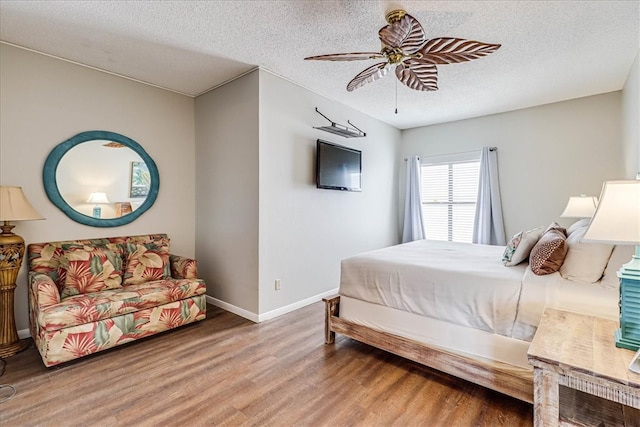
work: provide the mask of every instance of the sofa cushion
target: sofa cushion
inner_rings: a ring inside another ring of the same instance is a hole
[[[127,242],[125,246],[126,265],[124,273],[124,285],[130,285],[171,278],[170,267],[169,245],[168,240],[163,240],[151,243],[137,243]]]
[[[38,323],[46,331],[53,331],[69,327],[111,318],[123,314],[130,313],[206,293],[206,284],[201,280],[193,280],[189,279],[177,280],[170,279],[126,286],[94,293],[80,294],[66,298],[59,303],[44,308],[37,313]]]
[[[175,279],[198,279],[197,268],[197,261],[189,258],[176,255],[170,255],[170,265],[171,277]]]
[[[30,267],[28,271],[38,273],[45,274],[51,278],[61,294],[64,282],[64,277],[60,277],[61,273],[66,275],[66,270],[60,268],[59,258],[61,257],[64,251],[61,246],[49,243],[43,244],[33,244],[29,245],[29,261]]]
[[[60,269],[66,271],[60,275],[65,277],[60,297],[64,298],[79,294],[83,294],[122,287],[122,251],[117,247],[113,247],[114,251],[96,247],[87,249],[75,248],[64,252],[59,259]]]
[[[112,250],[113,245],[123,248],[126,242],[148,244],[165,245],[168,247],[170,239],[166,234],[150,234],[146,235],[126,236],[104,238],[70,240],[64,241],[37,243],[28,244],[26,261],[30,272],[42,273],[50,276],[61,293],[65,279],[66,269],[59,269],[59,258],[63,255],[64,251],[74,248],[82,248],[101,247],[107,249]]]
[[[105,238],[99,238],[97,239],[84,239],[69,241],[64,241],[30,244],[27,251],[29,271],[46,274],[52,278],[60,293],[62,292],[66,277],[66,268],[61,268],[60,259],[67,250],[80,249],[90,250],[94,248],[99,248],[116,251],[122,251],[123,246],[119,244],[114,244]]]
[[[148,235],[125,236],[115,237],[111,237],[107,239],[112,243],[123,244],[130,243],[152,244],[163,245],[169,245],[170,239],[166,234],[146,234]]]

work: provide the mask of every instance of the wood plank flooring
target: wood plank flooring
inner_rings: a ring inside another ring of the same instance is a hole
[[[324,305],[316,303],[275,319],[257,324],[209,305],[207,320],[52,368],[45,368],[32,344],[28,349],[6,360],[7,364],[0,383],[14,385],[17,391],[13,399],[0,404],[0,426],[63,426],[117,425],[168,426],[191,425],[303,426],[532,426],[533,410],[531,405],[447,375],[338,335],[334,345],[324,345]],[[0,401],[4,395],[0,388]]]

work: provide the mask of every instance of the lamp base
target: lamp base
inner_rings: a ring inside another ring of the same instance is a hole
[[[20,340],[17,333],[14,315],[14,291],[16,287],[16,280],[23,259],[25,246],[23,238],[11,232],[13,225],[5,221],[1,227],[0,240],[0,357],[9,357],[24,349],[29,342]]]
[[[632,350],[638,350],[640,347],[640,324],[638,320],[640,317],[640,245],[638,245],[630,262],[622,266],[618,273],[620,281],[620,300],[619,304],[620,312],[620,329],[615,331],[616,347]]]
[[[617,329],[614,333],[616,347],[623,348],[631,350],[636,351],[640,348],[640,341],[639,341],[622,336],[622,329]]]
[[[28,340],[19,340],[13,343],[0,345],[0,358],[5,358],[10,357],[23,350],[27,347],[29,343]]]
[[[636,245],[634,254],[629,262],[625,264],[623,264],[617,274],[619,278],[626,278],[634,280],[640,280],[640,245]]]

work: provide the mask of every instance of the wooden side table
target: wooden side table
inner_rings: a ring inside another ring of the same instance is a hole
[[[614,332],[618,326],[615,321],[552,309],[546,309],[528,352],[529,363],[534,366],[534,426],[585,425],[603,425],[640,426],[640,375],[628,370],[634,351],[614,347]],[[563,393],[569,397],[561,397],[561,385]]]

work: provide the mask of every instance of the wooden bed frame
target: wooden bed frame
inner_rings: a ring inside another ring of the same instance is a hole
[[[334,344],[336,332],[358,341],[403,357],[429,367],[533,404],[533,376],[523,376],[459,355],[445,351],[437,347],[353,323],[339,318],[340,295],[322,299],[325,303],[325,344]]]

